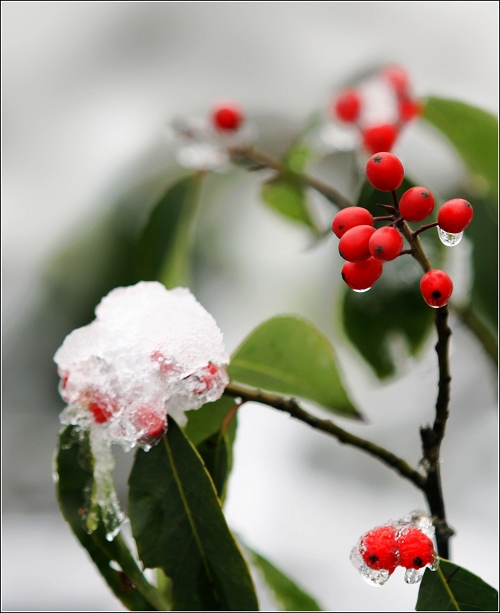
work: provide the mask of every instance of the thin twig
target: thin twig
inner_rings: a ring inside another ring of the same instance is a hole
[[[418,488],[423,490],[425,483],[425,478],[405,461],[389,451],[369,441],[356,436],[342,429],[329,420],[318,418],[303,410],[293,398],[286,398],[257,390],[246,388],[231,382],[225,389],[224,394],[233,397],[238,397],[245,401],[252,401],[265,404],[284,412],[316,429],[335,437],[341,443],[350,445],[362,450],[381,461],[394,470],[404,478],[410,481]]]
[[[234,162],[243,159],[248,160],[261,167],[265,167],[273,169],[285,176],[291,172],[282,162],[263,152],[252,147],[235,147],[228,150]],[[352,202],[333,187],[316,178],[306,174],[301,173],[297,175],[304,184],[307,185],[323,195],[331,202],[340,208],[344,208],[352,206]]]
[[[426,230],[437,226],[438,224],[437,220],[436,222],[434,222],[424,225],[421,226],[413,232],[413,236],[416,236],[422,232]]]
[[[374,222],[378,221],[393,220],[395,216],[391,215],[387,215],[385,216],[374,216],[373,219]]]

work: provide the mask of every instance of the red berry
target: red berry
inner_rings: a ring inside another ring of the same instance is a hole
[[[361,106],[361,101],[358,92],[354,89],[350,88],[346,88],[338,96],[333,106],[333,109],[338,118],[346,122],[355,122],[359,117]]]
[[[218,372],[218,367],[214,364],[210,363],[202,369],[202,374],[198,375],[200,386],[196,393],[201,394],[210,390],[211,390],[214,384],[214,380]]]
[[[448,201],[443,204],[438,213],[438,224],[440,228],[446,232],[453,233],[460,233],[471,223],[474,213],[473,209],[470,203],[466,200],[457,198]]]
[[[427,189],[420,186],[415,186],[406,191],[400,199],[399,208],[401,214],[404,219],[410,222],[419,222],[426,218],[432,211],[434,207],[434,195]]]
[[[423,297],[429,306],[436,308],[442,307],[446,305],[453,292],[453,284],[449,276],[444,271],[438,270],[431,270],[424,274],[420,282],[420,289]]]
[[[389,151],[391,150],[398,135],[398,130],[396,126],[392,124],[384,124],[372,127],[363,131],[362,135],[365,148],[371,153],[376,153],[382,151]]]
[[[386,226],[375,231],[371,236],[369,240],[369,250],[371,255],[378,260],[385,262],[393,260],[400,255],[403,248],[403,240],[401,235],[398,230],[390,226]]]
[[[167,429],[166,416],[159,415],[157,411],[149,407],[140,407],[134,415],[134,425],[139,430],[143,430],[144,434],[141,441],[148,441],[162,436]]]
[[[368,179],[372,186],[381,191],[389,192],[394,191],[402,184],[404,177],[404,169],[402,164],[398,158],[390,153],[382,151],[372,156],[368,161],[366,167],[366,174]]]
[[[397,95],[401,96],[407,93],[409,89],[410,84],[410,80],[408,74],[405,69],[400,66],[396,65],[390,65],[385,68],[382,72],[382,77],[386,79],[391,85]]]
[[[400,119],[404,122],[408,122],[416,117],[421,114],[421,108],[419,103],[415,100],[409,98],[405,98],[400,100],[398,104],[398,108]]]
[[[343,280],[351,289],[361,291],[371,288],[381,275],[383,270],[383,264],[378,260],[372,257],[360,262],[346,262],[343,266],[341,273]]]
[[[433,565],[434,559],[434,546],[430,538],[417,528],[411,528],[407,531],[403,531],[398,537],[397,542],[399,553],[399,564],[405,568],[410,569],[419,569],[429,564]]]
[[[394,527],[390,526],[383,526],[374,529],[363,536],[360,542],[360,551],[364,561],[368,567],[377,570],[387,570],[391,575],[398,565],[398,554],[396,542],[396,531]]]
[[[370,257],[369,242],[371,235],[375,232],[375,228],[373,226],[365,225],[359,225],[347,231],[341,238],[339,242],[339,252],[342,258],[351,262],[359,262],[367,259]]]
[[[107,422],[112,415],[112,411],[110,411],[108,406],[106,402],[100,401],[95,402],[90,402],[88,405],[88,409],[92,414],[96,423],[101,424]]]
[[[216,108],[213,112],[212,118],[214,126],[219,130],[224,131],[235,131],[239,128],[243,121],[243,114],[240,108],[237,104],[230,102],[232,103],[227,103]]]
[[[369,225],[373,226],[373,218],[370,212],[366,209],[362,207],[353,206],[344,209],[337,213],[332,223],[332,230],[339,239],[349,230],[354,227],[361,225]]]

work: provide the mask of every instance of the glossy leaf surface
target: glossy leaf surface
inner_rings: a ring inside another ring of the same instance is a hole
[[[486,320],[495,331],[498,326],[498,224],[495,217],[491,211],[493,205],[491,197],[485,200],[469,198],[474,207],[474,217],[472,222],[465,232],[465,236],[473,243],[472,257],[473,279],[471,298],[471,304],[477,313]]]
[[[448,561],[441,560],[438,570],[432,573],[428,568],[424,574],[420,587],[416,607],[416,611],[498,611],[498,594],[497,590],[469,571]]]
[[[498,119],[486,111],[459,101],[440,98],[431,97],[426,100],[423,118],[445,135],[461,157],[472,174],[479,175],[488,182],[489,191],[496,195],[498,188]]]
[[[334,413],[351,417],[359,416],[341,381],[333,348],[330,343],[311,323],[293,316],[279,316],[265,322],[250,334],[235,352],[227,372],[232,380],[254,387],[314,401]]]
[[[120,535],[111,542],[106,540],[104,527],[100,524],[90,536],[85,525],[85,517],[89,506],[88,493],[92,488],[93,477],[92,458],[88,437],[79,440],[72,425],[61,430],[55,463],[58,479],[56,488],[59,504],[62,514],[82,546],[86,549],[94,563],[112,591],[128,610],[160,610],[165,607],[153,586],[149,585],[134,561],[133,557]],[[109,565],[114,560],[121,566],[122,571],[116,570]],[[144,597],[141,592],[145,592],[149,598]]]
[[[233,453],[233,448],[237,427],[237,406],[233,398],[223,396],[217,401],[206,404],[197,410],[187,412],[188,422],[184,429],[185,433],[198,450],[213,481],[220,499],[224,502],[227,482],[232,467]]]
[[[188,285],[189,273],[189,254],[192,232],[192,226],[196,212],[198,196],[201,185],[202,174],[198,173],[184,178],[171,186],[153,209],[147,222],[138,240],[135,253],[135,270],[136,280],[159,280],[169,289],[181,285]]]
[[[258,603],[248,568],[226,522],[212,481],[197,451],[171,417],[168,431],[160,443],[147,452],[138,450],[130,477],[129,515],[140,558],[147,568],[160,568],[172,581],[173,610],[258,610]]]
[[[320,611],[322,610],[316,601],[291,579],[262,556],[250,550],[252,561],[255,566],[259,569],[266,583],[272,591],[275,598],[282,607],[284,611]]]
[[[470,194],[464,195],[474,205],[474,218],[464,235],[473,242],[473,272],[474,276],[471,303],[476,311],[488,321],[489,325],[496,329],[498,325],[498,148],[498,119],[482,109],[457,101],[431,97],[427,100],[423,117],[442,133],[450,142],[465,163],[471,175],[480,177],[487,182],[485,186],[477,186],[482,195],[475,195],[473,187]]]

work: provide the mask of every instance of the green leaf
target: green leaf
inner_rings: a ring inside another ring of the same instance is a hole
[[[212,478],[217,494],[222,501],[225,493],[225,488],[227,480],[229,464],[230,444],[227,434],[218,432],[203,441],[197,446],[197,450],[202,458],[206,468]]]
[[[418,281],[403,285],[383,284],[381,278],[367,293],[357,293],[346,289],[343,296],[342,313],[344,329],[349,339],[381,379],[394,375],[396,371],[395,359],[390,345],[397,336],[404,339],[406,348],[413,357],[417,355],[432,327],[434,311],[422,300]],[[384,274],[389,275],[394,271],[385,271]],[[399,363],[403,356],[398,356]]]
[[[298,141],[288,150],[282,160],[285,170],[277,176],[264,182],[261,187],[261,198],[271,208],[289,219],[309,227],[317,235],[318,230],[309,210],[305,188],[300,176],[310,155],[307,147]]]
[[[184,432],[195,446],[207,438],[220,431],[223,422],[230,410],[234,407],[235,403],[233,398],[222,396],[218,401],[207,403],[197,410],[186,411],[186,415],[189,420],[184,428]]]
[[[316,601],[291,579],[278,569],[266,559],[252,550],[249,550],[253,564],[260,570],[267,584],[272,591],[275,598],[282,607],[284,611],[320,611],[322,610]]]
[[[173,419],[169,417],[169,429],[162,441],[148,452],[138,450],[130,477],[129,513],[132,529],[140,557],[146,567],[159,568],[172,580],[172,592],[173,610],[258,610],[257,599],[248,568],[226,522],[212,481],[199,455]]]
[[[311,323],[293,316],[278,316],[263,323],[247,337],[233,355],[227,372],[232,380],[255,387],[284,394],[301,397],[315,402],[334,413],[350,417],[359,417],[357,410],[347,394],[340,377],[333,348],[329,342]]]
[[[438,570],[434,572],[427,569],[424,574],[420,588],[416,607],[416,611],[498,611],[498,594],[497,590],[469,571],[446,560],[441,560]]]
[[[203,405],[200,409],[187,412],[188,422],[184,428],[184,432],[196,447],[205,463],[206,467],[212,478],[221,501],[225,499],[226,486],[232,466],[233,454],[233,446],[236,434],[237,424],[236,410],[237,406],[233,398],[222,396],[219,400]]]
[[[119,534],[112,542],[107,541],[103,524],[99,522],[91,536],[87,530],[85,520],[89,505],[88,492],[92,490],[93,482],[93,463],[88,434],[80,438],[72,425],[62,430],[59,436],[59,444],[55,460],[55,467],[58,477],[56,489],[60,510],[77,538],[88,553],[110,588],[128,610],[165,610],[166,606],[154,587],[147,582],[134,560],[132,554]],[[114,561],[121,565],[122,571],[116,570],[109,565]]]
[[[446,136],[463,160],[471,173],[480,176],[488,182],[489,190],[493,193],[495,200],[498,189],[498,119],[486,111],[459,101],[430,97],[426,102],[423,117],[436,128]]]
[[[128,286],[136,281],[133,270],[133,254],[138,235],[148,211],[165,191],[172,172],[167,166],[161,166],[130,187],[112,203],[102,202],[100,208],[106,211],[78,236],[71,238],[68,243],[52,260],[44,273],[44,281],[48,289],[44,309],[47,313],[46,318],[52,318],[61,327],[59,345],[65,336],[75,328],[88,324],[94,317],[95,305],[112,289],[119,286]],[[52,322],[44,322],[45,327]],[[54,344],[53,352],[59,344]]]
[[[283,161],[286,166],[294,173],[302,173],[304,170],[311,153],[308,147],[299,140],[294,143],[287,152]]]
[[[307,206],[307,200],[304,188],[299,178],[291,174],[284,176],[279,176],[263,183],[261,189],[261,196],[263,201],[271,208],[289,219],[307,226],[316,232],[316,228],[313,222]]]
[[[477,199],[468,196],[474,208],[474,217],[472,222],[466,230],[465,235],[473,244],[472,258],[473,270],[473,284],[471,296],[471,304],[479,315],[485,319],[489,326],[496,331],[498,326],[498,223],[491,213],[491,209],[495,204],[492,197],[485,199]]]
[[[188,284],[190,263],[189,256],[192,234],[192,227],[196,212],[198,196],[201,185],[202,174],[198,173],[184,178],[171,186],[153,209],[147,222],[138,240],[135,255],[135,268],[136,280],[159,280],[169,289],[176,286]]]

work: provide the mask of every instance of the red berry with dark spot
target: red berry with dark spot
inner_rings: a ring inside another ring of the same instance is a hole
[[[400,160],[392,154],[385,151],[382,151],[371,156],[366,165],[366,173],[368,180],[372,186],[381,191],[387,192],[394,191],[402,184],[404,177],[404,169]]]
[[[383,125],[374,126],[363,131],[362,133],[363,143],[365,147],[370,153],[374,153],[382,151],[390,151],[394,144],[398,135],[398,130],[396,126],[392,124],[381,124]]]
[[[420,282],[420,289],[423,297],[429,306],[436,308],[443,307],[448,303],[453,291],[453,284],[450,277],[443,271],[439,270],[431,270],[424,274]]]
[[[361,101],[358,93],[355,89],[347,88],[342,91],[334,102],[333,109],[336,116],[343,121],[351,123],[355,122],[359,116],[361,108]]]
[[[415,186],[406,191],[400,199],[399,208],[401,214],[404,219],[410,222],[419,222],[426,218],[433,210],[435,202],[433,194],[426,188],[419,186]]]
[[[434,546],[432,540],[417,528],[411,528],[406,531],[402,531],[398,537],[397,542],[399,553],[399,564],[405,568],[410,569],[420,569],[428,564],[432,565],[434,562]]]
[[[339,242],[339,252],[342,258],[351,262],[359,262],[370,258],[369,242],[371,235],[375,232],[375,228],[373,226],[365,225],[359,225],[347,231],[341,238]]]
[[[410,80],[408,74],[405,69],[400,66],[396,65],[390,65],[385,68],[382,72],[382,76],[388,81],[398,96],[403,96],[408,92],[410,84]]]
[[[353,290],[362,291],[371,288],[376,281],[380,278],[383,270],[383,264],[378,260],[372,257],[360,262],[347,262],[344,264],[341,272],[342,278],[347,285]]]
[[[449,233],[460,233],[471,223],[474,213],[473,209],[470,203],[466,200],[457,198],[448,201],[443,204],[438,213],[438,224],[441,229]]]
[[[373,218],[370,212],[366,209],[362,207],[352,206],[353,207],[348,207],[340,211],[333,220],[332,225],[332,230],[339,239],[349,230],[354,227],[361,225],[368,225],[373,226]]]
[[[216,129],[223,131],[236,131],[241,125],[243,121],[243,114],[240,108],[237,104],[230,102],[232,103],[227,103],[218,107],[213,111],[212,120]]]
[[[366,565],[370,568],[377,570],[387,570],[391,575],[398,565],[398,554],[396,542],[396,531],[394,527],[390,526],[383,526],[374,529],[363,536],[360,541],[360,551]]]
[[[378,260],[385,262],[393,260],[400,255],[403,248],[403,240],[401,235],[398,230],[391,226],[387,226],[376,230],[369,239],[369,250],[371,255]]]

